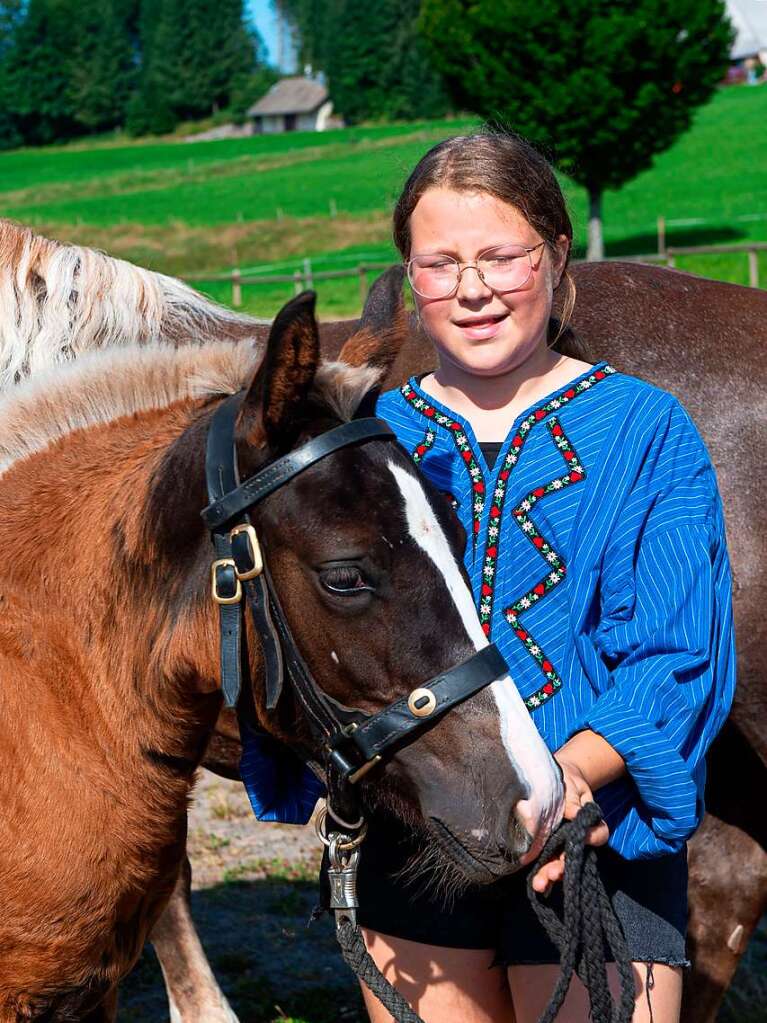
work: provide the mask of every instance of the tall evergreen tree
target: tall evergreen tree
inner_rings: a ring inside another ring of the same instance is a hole
[[[130,5],[118,0],[80,0],[77,22],[77,41],[69,59],[70,73],[70,92],[77,122],[87,131],[101,131],[113,128],[124,123],[129,96],[135,85],[136,67],[135,43],[132,37]]]
[[[300,62],[326,72],[332,100],[337,108],[351,124],[366,118],[399,118],[440,116],[448,108],[448,99],[439,74],[435,71],[417,27],[420,0],[379,0],[375,5],[364,5],[355,0],[278,0],[279,10],[293,27],[299,41],[298,52]]]
[[[138,93],[131,99],[128,126],[133,133],[168,131],[179,120],[206,116],[237,101],[247,92],[246,83],[259,65],[259,41],[246,27],[242,0],[144,0],[141,10],[140,33],[143,60]]]
[[[45,143],[69,137],[77,133],[77,125],[70,87],[68,53],[76,41],[71,18],[73,4],[65,0],[55,4],[47,0],[29,0],[29,6],[14,35],[13,43],[4,59],[5,98],[19,133],[24,141],[34,144]]]

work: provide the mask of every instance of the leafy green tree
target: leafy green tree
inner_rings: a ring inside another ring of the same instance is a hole
[[[128,128],[134,134],[170,131],[179,120],[206,116],[225,108],[241,114],[250,90],[252,76],[257,75],[263,66],[261,41],[245,22],[242,0],[144,0],[139,21],[142,61],[139,88],[129,105]]]
[[[417,28],[420,0],[378,0],[376,4],[366,5],[355,0],[278,0],[279,11],[293,27],[298,41],[299,62],[325,72],[333,104],[350,123],[372,118],[400,119],[439,116],[445,112],[449,102],[439,74],[435,71]]]
[[[562,170],[587,189],[589,198],[589,258],[603,258],[601,207],[604,189],[617,189],[651,165],[654,155],[665,150],[690,126],[695,109],[708,100],[727,69],[732,32],[721,0],[535,0],[423,0],[420,24],[437,67],[442,71],[456,100],[463,107],[506,124],[549,152]]]

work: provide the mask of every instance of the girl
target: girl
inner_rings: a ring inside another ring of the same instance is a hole
[[[425,155],[409,177],[394,213],[394,237],[404,261],[420,319],[438,354],[438,369],[380,397],[377,409],[434,484],[449,495],[467,533],[466,564],[483,630],[500,647],[527,707],[563,771],[568,819],[594,797],[606,820],[590,834],[636,967],[636,1023],[675,1023],[679,1017],[685,950],[687,876],[685,843],[701,820],[706,751],[728,712],[734,686],[731,586],[721,506],[712,465],[692,422],[674,397],[602,363],[584,362],[558,349],[574,300],[574,285],[567,271],[573,232],[559,184],[546,160],[519,136],[488,132],[441,142]],[[557,981],[558,956],[527,904],[523,874],[457,897],[447,906],[397,877],[417,851],[394,821],[372,821],[360,864],[360,917],[372,957],[428,1023],[536,1023]],[[558,1020],[579,1023],[588,1018],[587,994],[576,980]],[[533,886],[553,899],[561,897],[562,859],[540,869]],[[389,1023],[389,1014],[365,991],[371,1023]],[[553,295],[566,288],[563,323],[551,319]]]

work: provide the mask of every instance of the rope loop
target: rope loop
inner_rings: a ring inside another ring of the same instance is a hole
[[[573,820],[564,822],[548,840],[527,878],[528,897],[539,921],[559,950],[561,973],[549,1003],[538,1023],[553,1023],[564,1001],[575,972],[589,992],[591,1023],[630,1023],[634,1010],[634,982],[627,943],[598,870],[596,848],[587,845],[588,831],[602,821],[602,814],[595,802],[584,805]],[[563,882],[564,918],[560,918],[553,908],[543,903],[531,884],[538,870],[563,851],[565,855],[565,870]],[[616,1007],[609,989],[606,964],[608,950],[617,966],[620,982],[620,997]]]

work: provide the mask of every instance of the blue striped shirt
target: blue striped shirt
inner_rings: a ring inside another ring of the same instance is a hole
[[[706,750],[722,725],[734,695],[735,665],[730,575],[721,502],[709,456],[689,416],[673,396],[601,363],[518,416],[491,468],[486,464],[470,423],[423,392],[415,379],[381,396],[376,407],[426,476],[452,499],[467,534],[465,561],[482,627],[506,657],[510,673],[547,745],[553,752],[577,731],[588,727],[603,736],[625,759],[628,775],[595,793],[610,828],[610,845],[627,859],[644,858],[678,850],[702,820]],[[245,752],[255,762],[243,777],[257,812],[270,801],[258,779],[258,757],[251,741]]]

